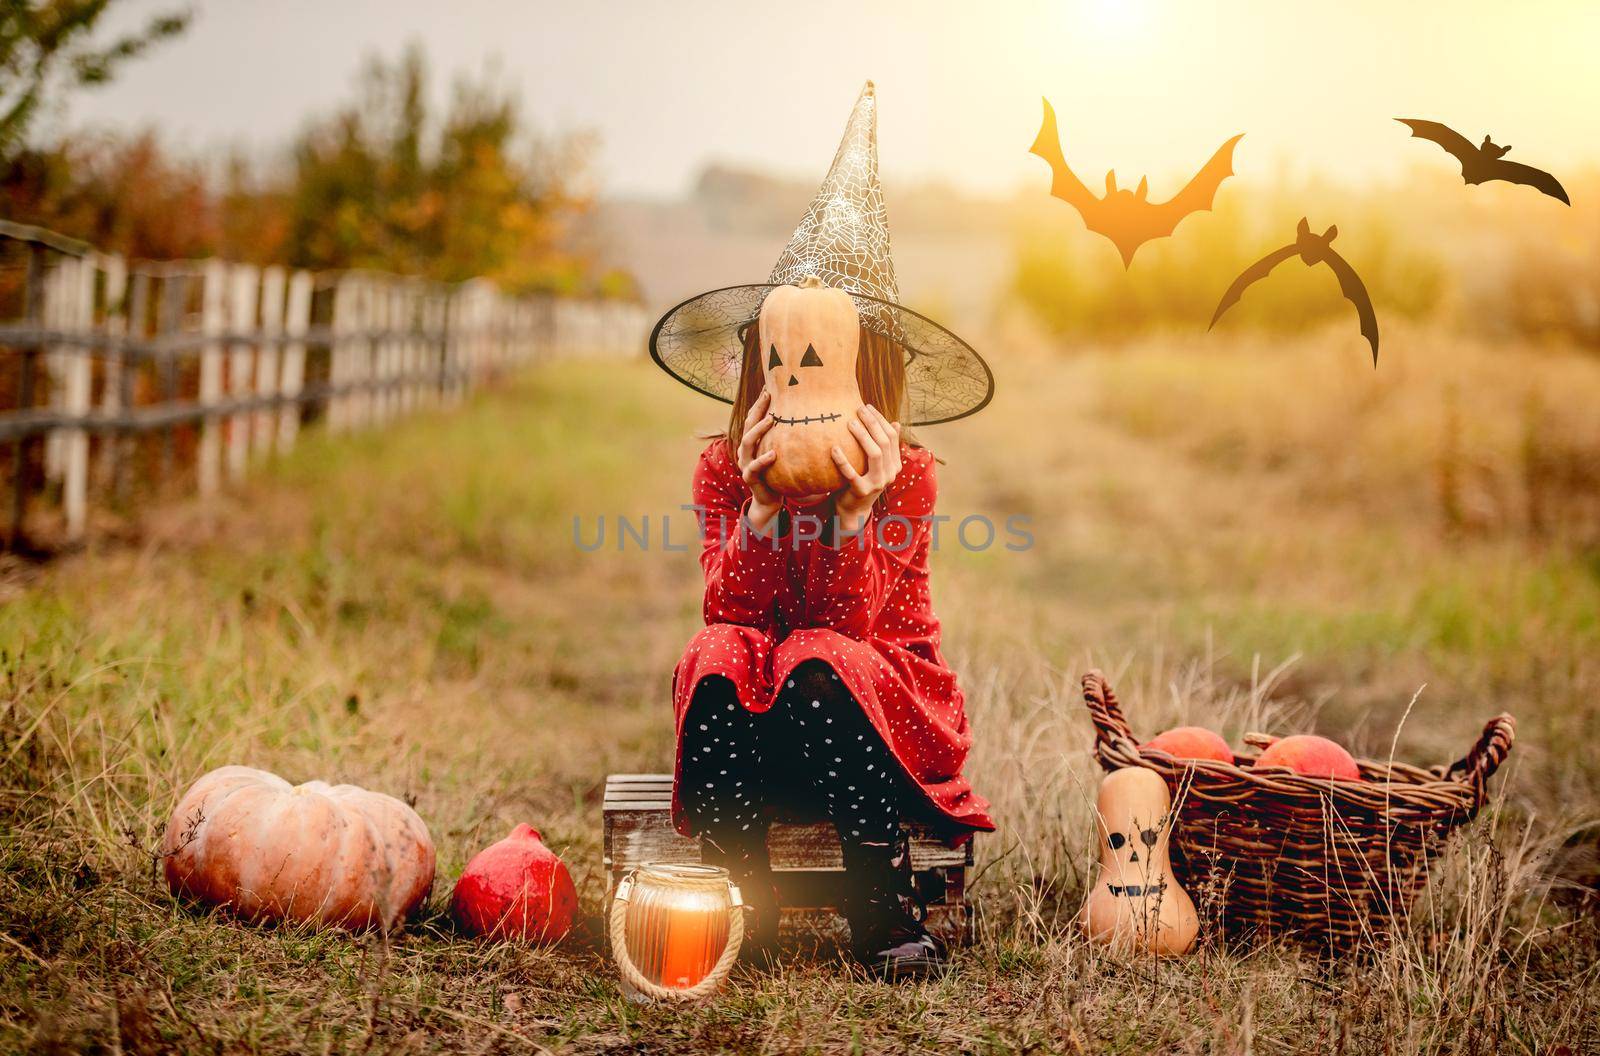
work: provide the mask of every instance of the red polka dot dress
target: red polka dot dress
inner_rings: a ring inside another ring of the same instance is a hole
[[[961,772],[971,745],[963,695],[940,651],[940,626],[931,606],[928,563],[936,489],[934,458],[926,449],[904,447],[902,470],[877,503],[863,531],[834,543],[803,527],[803,511],[790,506],[789,532],[777,539],[756,537],[743,529],[743,515],[751,496],[723,439],[715,440],[701,454],[693,481],[693,498],[701,522],[705,628],[690,641],[674,673],[674,706],[681,752],[684,719],[697,686],[707,676],[722,675],[733,683],[740,704],[752,713],[769,711],[790,672],[807,660],[822,660],[840,676],[913,785],[926,799],[931,819],[946,823],[951,840],[994,829],[987,802],[975,792]],[[692,832],[674,782],[673,819],[679,832]]]

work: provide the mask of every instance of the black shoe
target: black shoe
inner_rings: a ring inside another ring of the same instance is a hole
[[[890,981],[924,978],[942,973],[947,963],[945,952],[924,926],[926,908],[914,893],[907,849],[903,840],[893,844],[845,844],[843,848],[846,873],[844,912],[850,927],[852,951],[857,960],[875,974]]]
[[[725,867],[739,891],[746,910],[744,936],[740,950],[740,960],[767,966],[775,963],[778,943],[780,907],[763,833],[757,839],[743,841],[725,849],[708,837],[702,839],[702,860],[704,864]]]

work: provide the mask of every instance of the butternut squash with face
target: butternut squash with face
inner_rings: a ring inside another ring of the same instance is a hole
[[[1103,780],[1097,801],[1097,831],[1101,871],[1079,918],[1089,939],[1121,953],[1186,954],[1193,948],[1199,925],[1194,905],[1173,874],[1169,856],[1171,830],[1176,821],[1167,787],[1160,775],[1141,767],[1128,767],[1110,773]]]
[[[766,485],[779,494],[791,498],[825,495],[839,490],[845,482],[832,457],[831,449],[838,445],[857,472],[866,469],[866,455],[848,427],[863,404],[856,376],[861,324],[853,302],[847,293],[826,287],[814,277],[808,277],[798,286],[778,286],[767,295],[759,316],[759,331],[763,347],[762,360],[774,424],[763,436],[759,453],[775,450],[778,457],[765,474]]]

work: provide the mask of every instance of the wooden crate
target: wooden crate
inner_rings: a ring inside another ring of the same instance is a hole
[[[849,932],[837,909],[843,880],[843,864],[839,840],[831,822],[778,822],[770,828],[768,846],[782,908],[783,929],[820,931],[842,940]],[[647,862],[700,863],[700,839],[681,836],[671,825],[671,774],[609,774],[605,790],[603,850],[609,893],[628,869]],[[946,942],[961,943],[971,938],[972,908],[966,898],[967,871],[973,862],[971,841],[953,849],[921,824],[906,822],[910,837],[911,864],[916,885],[928,908],[927,928]]]

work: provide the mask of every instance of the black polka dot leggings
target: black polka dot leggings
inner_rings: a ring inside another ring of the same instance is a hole
[[[797,768],[846,843],[891,843],[896,835],[900,813],[898,765],[858,704],[830,665],[813,659],[794,668],[771,711],[758,716],[738,704],[731,681],[714,675],[700,682],[685,718],[681,749],[680,798],[698,832],[726,851],[747,844],[764,832],[771,776],[770,758],[798,747]]]

